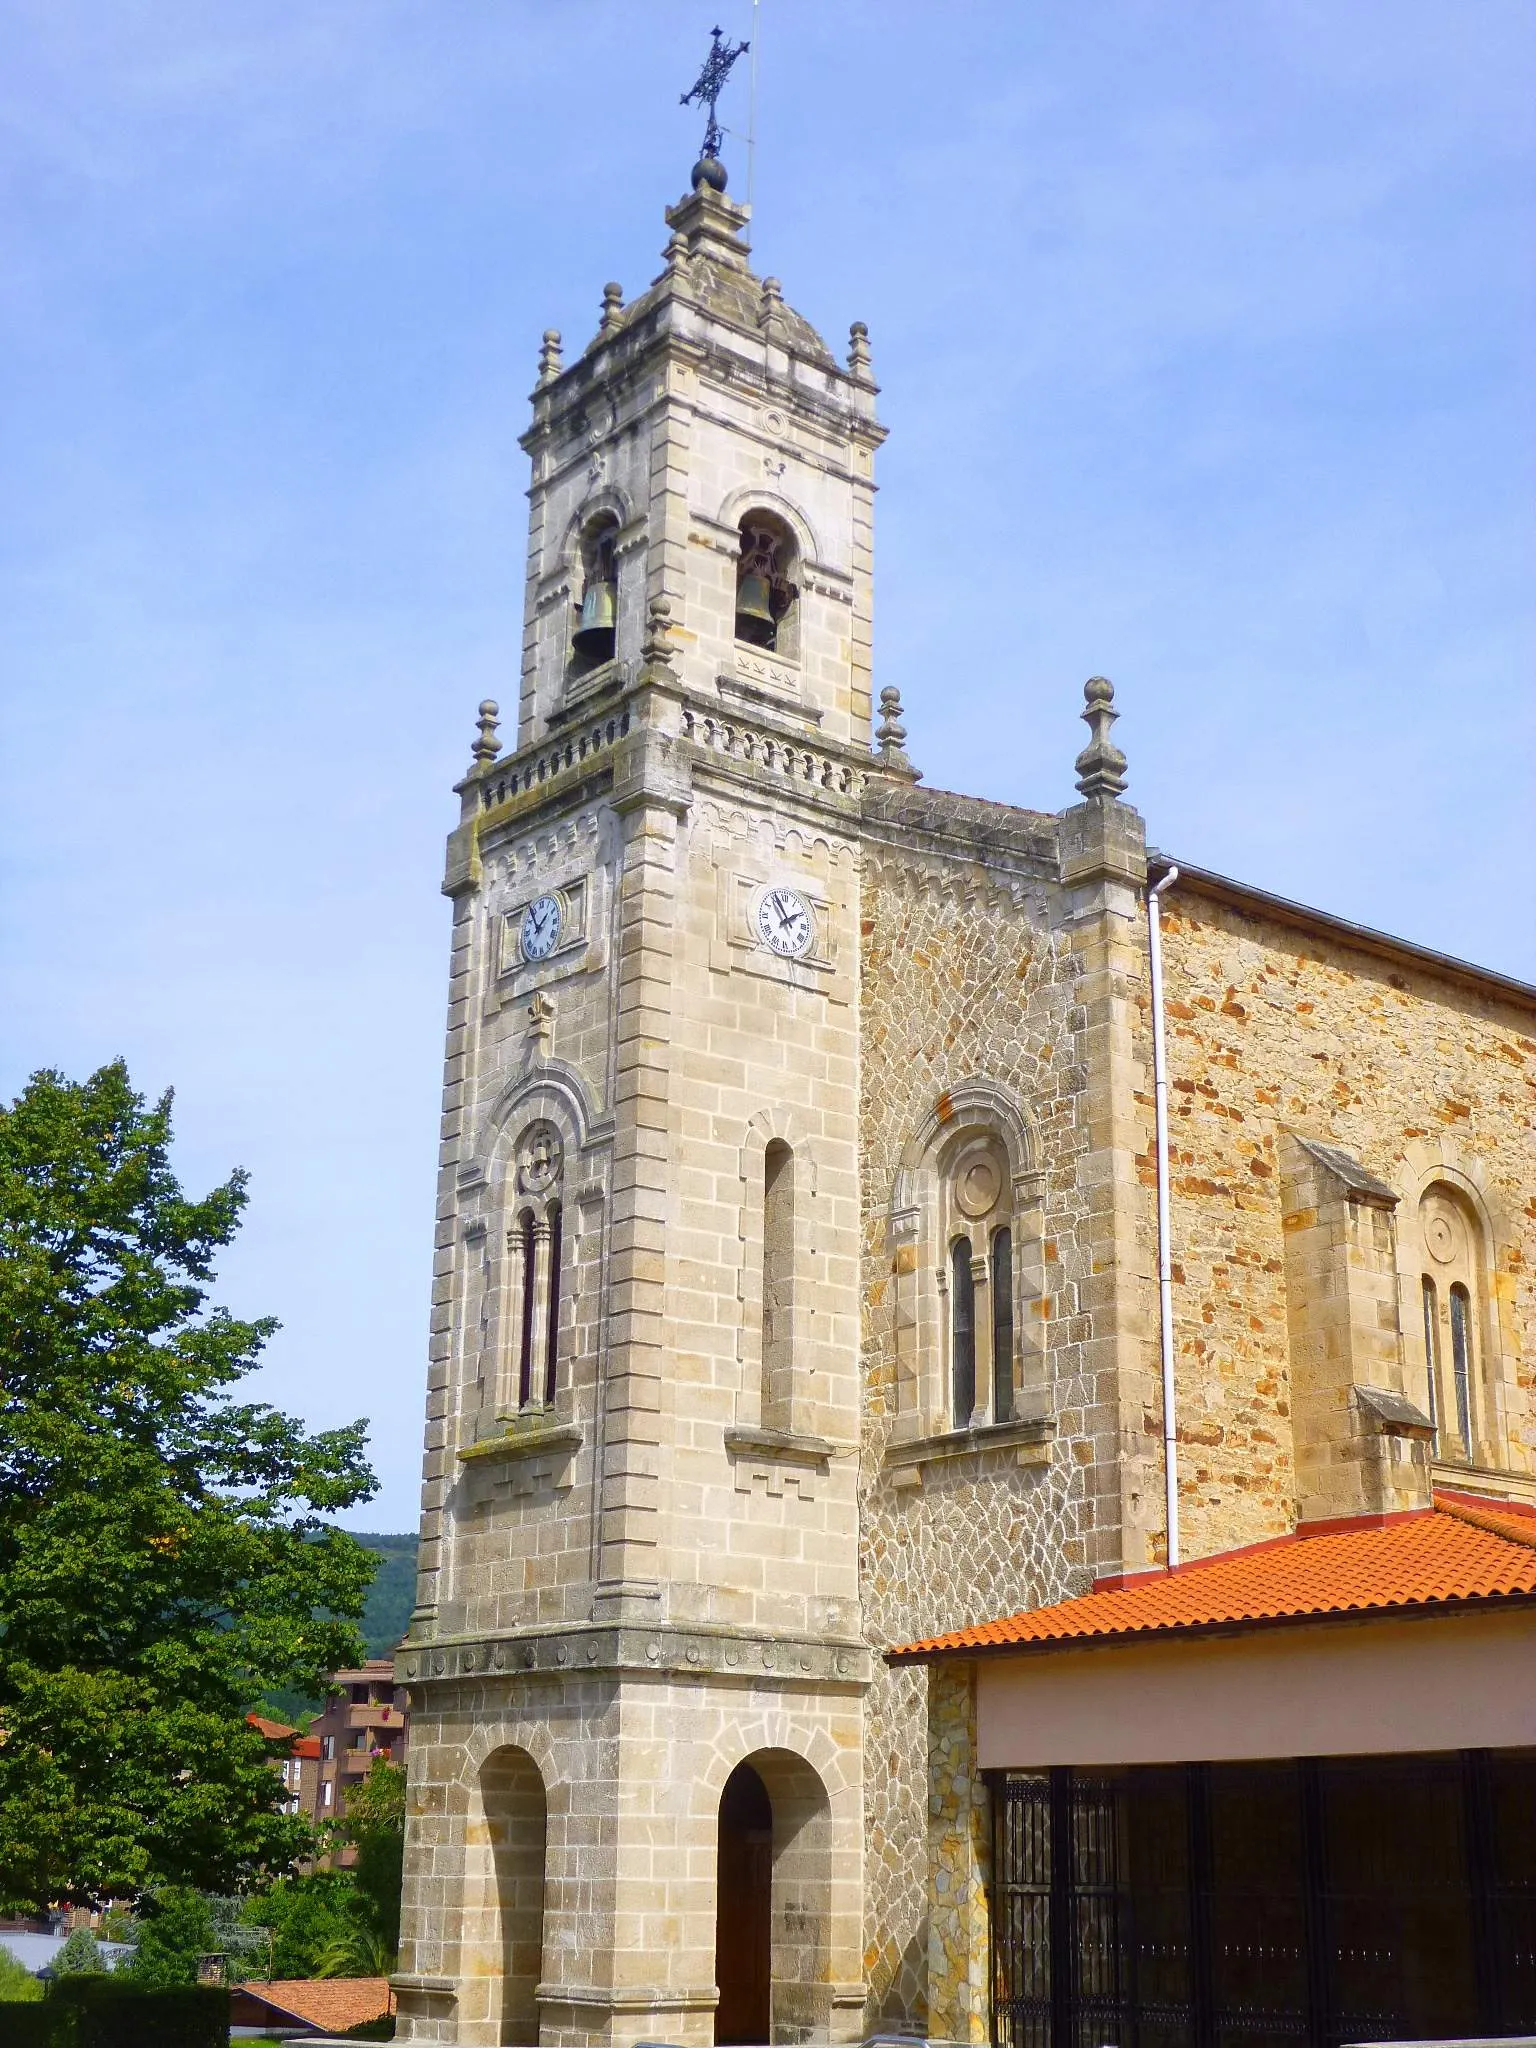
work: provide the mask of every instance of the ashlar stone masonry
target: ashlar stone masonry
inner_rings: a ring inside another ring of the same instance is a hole
[[[413,1709],[399,2036],[436,2043],[856,2040],[877,2029],[985,2039],[987,1798],[964,1684],[882,1662],[885,1647],[1071,1593],[1164,1556],[1146,887],[1167,869],[1127,801],[1109,684],[1088,683],[1078,803],[1053,815],[923,789],[890,691],[872,722],[873,462],[882,438],[867,335],[855,324],[843,362],[749,263],[744,215],[709,162],[669,219],[663,270],[635,300],[607,286],[596,335],[572,363],[546,334],[533,405],[523,668],[511,748],[484,704],[444,878],[453,920],[418,1605],[398,1663]],[[1436,1473],[1535,1498],[1533,991],[1186,867],[1165,900],[1182,1519],[1187,1555],[1291,1529],[1301,1519],[1423,1502]]]

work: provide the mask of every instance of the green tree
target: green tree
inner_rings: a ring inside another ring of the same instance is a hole
[[[44,1996],[44,1986],[4,1944],[0,1941],[0,2003],[40,2002]]]
[[[265,1953],[258,1947],[250,1967],[277,1980],[318,1976],[323,1958],[338,1944],[350,1943],[366,1926],[366,1915],[355,1880],[351,1871],[329,1871],[281,1879],[247,1904],[246,1917],[251,1924],[266,1931],[268,1937]]]
[[[214,1923],[208,1899],[191,1887],[162,1887],[144,1898],[136,1953],[119,1966],[119,1973],[153,1989],[196,1984],[198,1957],[217,1951]]]
[[[53,1958],[51,1967],[55,1976],[75,1974],[106,1974],[106,1963],[96,1938],[89,1927],[81,1926],[72,1930],[62,1947]]]
[[[401,1768],[379,1758],[373,1764],[367,1779],[349,1795],[340,1832],[358,1850],[353,1872],[377,1949],[393,1958],[399,1943],[405,1821],[406,1776]]]
[[[323,1519],[372,1495],[361,1424],[314,1435],[266,1405],[237,1403],[228,1390],[253,1369],[273,1322],[237,1320],[206,1300],[214,1257],[234,1236],[246,1197],[241,1172],[200,1200],[186,1198],[170,1168],[171,1097],[147,1107],[119,1061],[79,1085],[42,1071],[0,1116],[0,1907],[35,1911],[50,1902],[132,1898],[157,1885],[237,1890],[259,1873],[289,1868],[310,1844],[305,1821],[282,1813],[277,1748],[244,1722],[246,1709],[276,1686],[317,1696],[325,1674],[360,1657],[359,1617],[375,1563],[361,1545]]]

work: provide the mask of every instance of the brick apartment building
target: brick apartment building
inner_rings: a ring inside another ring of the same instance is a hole
[[[318,1745],[314,1780],[305,1809],[317,1821],[335,1820],[344,1812],[348,1794],[365,1780],[376,1760],[404,1766],[409,1718],[406,1689],[395,1684],[392,1659],[374,1659],[357,1668],[338,1671],[332,1676],[325,1707],[311,1724],[310,1739]],[[343,1851],[340,1860],[350,1862],[353,1852]]]

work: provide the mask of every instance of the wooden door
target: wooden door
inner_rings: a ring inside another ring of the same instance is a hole
[[[718,1839],[716,1977],[719,1994],[715,2033],[716,2044],[764,2044],[770,2040],[771,1982],[772,1808],[764,1785],[750,1765],[742,1764],[730,1775],[721,1798]]]

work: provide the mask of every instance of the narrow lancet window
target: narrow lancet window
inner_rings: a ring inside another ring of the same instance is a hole
[[[971,1240],[962,1236],[952,1245],[950,1284],[952,1347],[952,1415],[954,1428],[964,1428],[969,1425],[975,1406],[975,1309]]]
[[[551,1208],[549,1216],[549,1253],[544,1400],[545,1406],[552,1406],[555,1398],[558,1356],[562,1243],[562,1210],[557,1202]]]
[[[531,1209],[521,1215],[519,1229],[521,1268],[521,1325],[519,1340],[518,1406],[522,1408],[528,1405],[531,1394],[533,1339],[535,1326],[536,1254],[535,1220]]]
[[[1439,1351],[1438,1306],[1435,1282],[1425,1275],[1422,1280],[1422,1307],[1427,1376],[1428,1411],[1434,1434],[1433,1447],[1436,1455],[1440,1454],[1439,1391],[1440,1356]]]
[[[993,1233],[991,1252],[991,1292],[993,1319],[993,1422],[1000,1423],[1012,1420],[1013,1413],[1014,1313],[1013,1309],[1012,1230],[1004,1226]]]
[[[1457,1422],[1464,1454],[1469,1461],[1473,1454],[1471,1380],[1472,1376],[1470,1300],[1467,1288],[1457,1283],[1450,1290],[1451,1347]]]
[[[761,1420],[764,1427],[789,1428],[791,1407],[794,1258],[794,1154],[788,1145],[776,1139],[767,1146],[764,1159]]]

